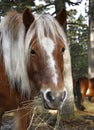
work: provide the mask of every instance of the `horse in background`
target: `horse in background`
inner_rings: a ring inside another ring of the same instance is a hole
[[[20,14],[15,11],[11,11],[6,14],[6,15],[2,20],[0,24],[0,110],[1,116],[5,111],[18,108],[15,112],[15,115],[17,120],[17,124],[16,129],[19,130],[25,130],[29,128],[30,119],[30,115],[26,113],[30,113],[30,109],[26,109],[25,107],[22,107],[21,102],[28,99],[33,100],[36,93],[40,92],[42,96],[44,107],[48,109],[58,109],[60,106],[61,110],[63,105],[67,97],[67,91],[65,85],[69,84],[69,81],[67,82],[65,74],[70,73],[71,70],[69,69],[70,65],[69,54],[69,50],[64,32],[62,28],[66,20],[66,13],[65,9],[63,9],[54,17],[48,14],[43,14],[33,15],[28,8],[22,13],[24,14]],[[25,115],[27,116],[22,116]]]
[[[94,78],[89,79],[86,77],[81,77],[75,82],[74,87],[74,93],[75,103],[78,109],[82,111],[86,110],[85,109],[85,107],[83,103],[86,96],[87,98],[88,96],[88,100],[93,102],[93,100],[92,100],[94,96]]]

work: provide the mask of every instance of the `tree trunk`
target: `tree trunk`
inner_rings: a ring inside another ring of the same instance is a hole
[[[57,14],[62,8],[66,8],[65,5],[65,0],[55,0],[55,9]],[[66,32],[66,23],[63,27],[65,32]]]
[[[65,0],[55,0],[55,4],[56,12],[59,12],[61,8],[65,8]]]
[[[88,52],[89,50],[88,55],[88,68],[89,78],[90,78],[94,77],[94,0],[89,0],[89,48]]]
[[[71,61],[70,54],[68,48],[70,47],[66,48],[65,55],[64,53],[64,58],[66,63],[65,63],[64,78],[64,84],[67,90],[67,98],[64,104],[63,103],[62,116],[64,119],[71,119],[69,118],[73,117],[74,113],[74,103],[73,88],[72,74],[71,71]],[[55,2],[56,12],[60,11],[61,8],[65,8],[65,0],[55,0]],[[64,29],[66,33],[66,24],[64,28]],[[67,58],[66,56],[67,54]]]
[[[67,91],[67,98],[64,103],[63,106],[62,112],[64,119],[72,119],[70,118],[74,116],[74,102],[73,87],[73,82],[71,68],[71,58],[70,53],[68,49],[69,49],[69,47],[67,48],[66,46],[66,52],[65,50],[64,57],[65,60],[64,63],[65,61],[64,66],[64,86],[66,87]],[[66,56],[67,54],[67,58]]]

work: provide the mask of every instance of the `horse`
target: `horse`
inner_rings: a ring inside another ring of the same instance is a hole
[[[88,96],[88,100],[93,102],[93,100],[92,100],[94,96],[94,78],[88,79],[90,78],[85,77],[82,77],[78,78],[78,79],[75,84],[74,87],[74,96],[76,101],[76,105],[79,110],[84,111],[85,109],[85,107],[83,103],[86,96],[87,98]]]
[[[66,20],[66,11],[67,10],[63,9],[54,17],[49,14],[33,14],[27,7],[22,14],[15,11],[11,11],[7,12],[3,19],[1,20],[0,27],[0,111],[1,115],[6,111],[15,109],[15,118],[17,122],[17,126],[15,123],[16,130],[24,130],[29,129],[30,117],[29,113],[31,109],[27,109],[21,105],[21,101],[33,100],[36,94],[40,93],[43,100],[44,107],[47,109],[57,109],[59,108],[63,109],[63,105],[67,97],[67,92],[66,85],[67,87],[67,82],[65,74],[70,73],[70,68],[69,70],[70,65],[69,56],[70,56],[69,49],[66,38],[65,34],[62,28]]]

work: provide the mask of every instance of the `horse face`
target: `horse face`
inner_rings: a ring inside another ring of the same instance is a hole
[[[39,46],[37,43],[37,40],[34,40],[33,45],[31,42],[30,53],[30,60],[28,72],[30,78],[33,82],[34,85],[38,91],[40,90],[42,94],[43,99],[45,106],[45,107],[54,108],[59,106],[60,102],[64,102],[62,101],[64,100],[66,95],[66,91],[64,91],[63,76],[62,77],[63,73],[64,65],[63,56],[62,56],[64,52],[65,48],[63,43],[58,39],[57,40],[57,44],[55,44],[51,38],[48,38],[46,37],[44,38],[40,41],[44,43]]]
[[[56,108],[60,106],[61,102],[63,103],[66,98],[66,91],[64,88],[63,76],[64,64],[63,54],[65,49],[65,46],[62,39],[62,35],[61,30],[58,30],[58,28],[61,29],[60,26],[56,20],[50,16],[39,16],[35,21],[33,15],[30,15],[30,13],[28,10],[24,13],[23,18],[24,22],[23,22],[26,28],[27,34],[34,37],[27,41],[30,41],[29,52],[30,58],[28,64],[28,73],[30,81],[32,82],[34,87],[36,87],[36,91],[37,90],[41,92],[45,107],[48,108]],[[33,24],[32,22],[28,23],[27,24],[25,20],[27,16],[30,16],[28,17],[32,20],[26,20],[29,21],[33,21]],[[56,16],[56,19],[58,19],[61,17],[60,12],[58,16]],[[32,35],[29,33],[34,32]],[[28,15],[27,14],[25,13],[28,13]],[[48,25],[47,23],[48,21]],[[34,29],[35,27],[35,31]],[[62,15],[62,12],[61,13]],[[61,21],[60,22],[61,24]]]

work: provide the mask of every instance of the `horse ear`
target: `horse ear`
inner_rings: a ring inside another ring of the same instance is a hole
[[[30,10],[27,8],[26,8],[23,13],[23,22],[25,26],[25,27],[27,31],[28,29],[33,22],[34,21],[34,17]]]
[[[55,17],[58,22],[59,22],[62,27],[66,21],[67,15],[67,13],[65,9],[64,8],[61,10],[60,11],[56,16],[57,17]]]

